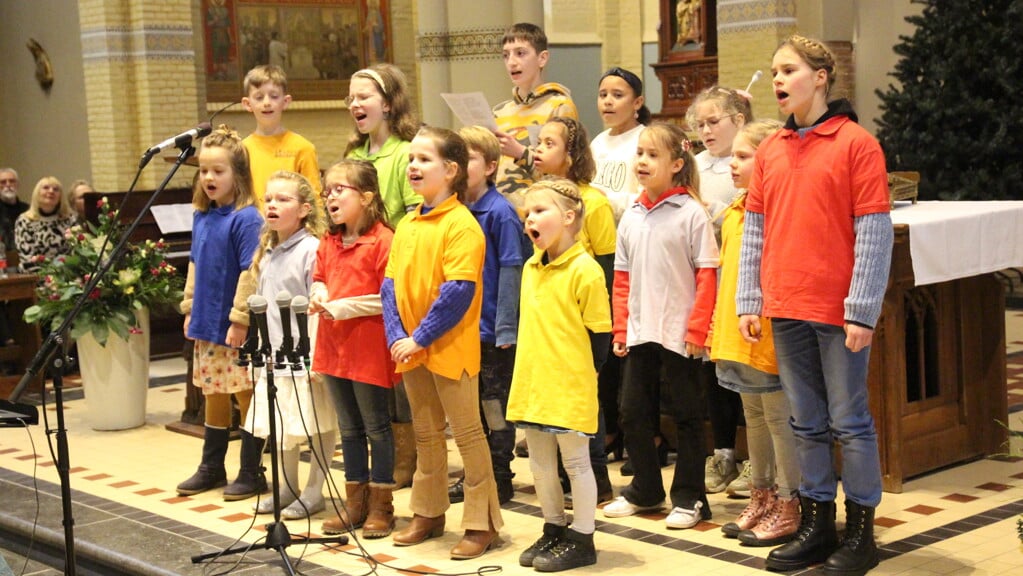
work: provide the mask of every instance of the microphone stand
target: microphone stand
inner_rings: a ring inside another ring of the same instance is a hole
[[[281,518],[279,470],[276,417],[276,397],[277,389],[274,379],[274,369],[278,367],[274,360],[270,342],[264,342],[251,357],[252,366],[258,368],[266,366],[265,372],[267,387],[268,413],[268,437],[267,442],[271,448],[271,469],[273,522],[265,525],[266,536],[261,548],[267,550],[276,550],[281,558],[286,572],[291,576],[295,576],[296,572],[286,550],[291,544],[335,544],[344,545],[348,543],[348,537],[344,535],[314,538],[303,536],[292,537]],[[233,554],[244,553],[252,549],[254,545],[241,545],[219,551],[191,556],[191,562],[195,564]],[[276,354],[276,358],[287,359],[294,353],[281,347]],[[282,363],[280,367],[287,366]],[[290,314],[290,310],[285,311]]]
[[[69,449],[64,419],[63,400],[63,377],[67,364],[63,351],[63,345],[74,321],[79,315],[92,291],[124,254],[132,232],[136,230],[143,217],[180,167],[195,151],[194,147],[189,143],[182,148],[175,163],[134,220],[128,227],[106,261],[90,279],[75,304],[58,328],[50,333],[31,362],[21,380],[9,397],[10,402],[15,403],[47,362],[53,383],[57,415],[57,427],[55,431],[47,430],[47,434],[54,433],[57,445],[57,468],[60,481],[64,532],[65,536],[65,575],[76,576],[76,568],[70,476]],[[55,354],[60,348],[61,354]]]

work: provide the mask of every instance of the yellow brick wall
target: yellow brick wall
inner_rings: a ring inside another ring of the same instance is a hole
[[[731,88],[746,88],[756,70],[761,70],[764,76],[750,89],[753,96],[753,113],[756,118],[780,118],[770,81],[770,66],[775,49],[782,40],[796,31],[795,4],[792,0],[748,0],[718,4],[718,52],[719,84]]]

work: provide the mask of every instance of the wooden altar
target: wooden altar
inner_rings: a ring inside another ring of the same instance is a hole
[[[898,222],[907,219],[904,212],[893,212],[895,231],[892,266],[882,314],[876,329],[868,378],[871,408],[877,428],[884,492],[901,492],[905,479],[955,463],[1005,451],[1006,432],[996,420],[1007,421],[1005,315],[1004,288],[993,273],[967,269],[961,277],[932,282],[933,277],[920,281],[922,261],[914,268],[910,236],[911,227],[923,225]],[[976,251],[989,243],[970,236],[965,244]],[[953,233],[947,222],[938,222],[943,233]],[[996,234],[1022,234],[1023,227]],[[931,247],[936,251],[944,251],[944,245]],[[1017,207],[1023,215],[1023,201]],[[986,224],[974,224],[979,231]],[[1010,254],[1007,262],[1019,256]]]

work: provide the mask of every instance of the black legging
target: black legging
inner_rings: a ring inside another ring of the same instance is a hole
[[[714,449],[734,449],[736,443],[737,427],[743,420],[743,411],[740,394],[720,386],[717,381],[715,370],[715,364],[711,362],[703,362],[700,369],[699,377],[704,388],[708,414],[712,426]]]

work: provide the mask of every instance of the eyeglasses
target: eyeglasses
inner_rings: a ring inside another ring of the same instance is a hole
[[[16,184],[18,183],[18,179],[14,178],[10,178],[8,179],[0,179],[0,185]]]
[[[349,189],[357,193],[362,192],[356,187],[343,184],[337,184],[329,188],[325,188],[320,195],[322,199],[327,200],[334,196],[340,196],[345,189]]]
[[[690,126],[694,131],[701,132],[708,126],[714,129],[724,118],[732,118],[735,114],[729,114],[719,117],[712,117],[690,124]]]
[[[345,99],[345,105],[349,107],[356,103],[363,103],[367,102],[372,99],[375,95],[374,94],[362,95],[353,95],[349,94]]]

